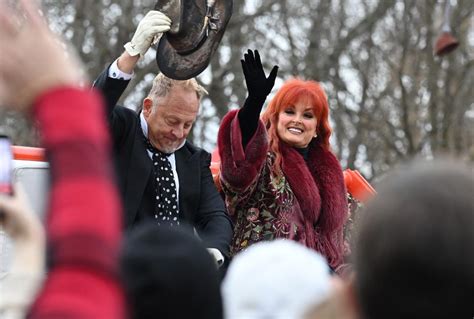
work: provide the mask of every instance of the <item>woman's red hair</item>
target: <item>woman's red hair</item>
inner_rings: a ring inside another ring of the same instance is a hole
[[[330,150],[329,139],[332,131],[329,122],[329,107],[326,94],[320,84],[316,81],[304,80],[293,78],[284,83],[270,102],[267,108],[263,114],[262,119],[267,129],[269,140],[269,145],[270,149],[276,156],[274,167],[277,172],[281,172],[281,153],[279,147],[280,138],[277,133],[277,126],[279,113],[286,107],[290,105],[294,105],[298,102],[301,101],[308,105],[312,105],[314,113],[317,119],[317,126],[316,131],[317,135],[316,142],[325,149]]]

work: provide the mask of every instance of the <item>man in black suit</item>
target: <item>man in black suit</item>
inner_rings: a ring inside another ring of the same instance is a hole
[[[154,38],[169,30],[171,22],[169,18],[159,11],[150,11],[139,24],[131,41],[125,45],[125,50],[120,57],[101,73],[93,85],[102,91],[106,101],[111,133],[113,138],[117,173],[125,211],[125,224],[128,230],[138,223],[144,222],[173,227],[185,224],[192,225],[219,265],[229,253],[229,246],[233,233],[232,224],[226,212],[225,206],[213,182],[210,166],[210,154],[186,141],[199,110],[200,98],[207,92],[193,79],[177,81],[160,74],[154,79],[151,91],[143,101],[142,110],[139,114],[116,104],[133,75],[133,71],[140,57],[144,55],[151,45]]]

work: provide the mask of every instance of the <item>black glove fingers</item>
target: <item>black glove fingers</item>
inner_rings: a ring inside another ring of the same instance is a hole
[[[246,83],[249,96],[256,98],[259,100],[265,100],[266,96],[270,93],[274,85],[275,81],[278,71],[278,66],[274,66],[270,73],[268,77],[266,76],[261,59],[258,49],[253,51],[248,49],[244,56],[241,60],[242,68]]]
[[[254,73],[253,66],[250,55],[247,52],[245,55],[244,53],[244,58],[247,70],[247,74],[250,75],[252,75]]]
[[[257,49],[256,51],[255,49],[254,54],[253,65],[258,77],[262,78],[262,80],[266,78],[263,66]]]
[[[245,79],[247,79],[249,74],[248,68],[245,61],[241,59],[240,61],[241,61],[242,68],[244,75]]]
[[[255,59],[256,67],[263,70],[263,66],[261,60],[258,50],[255,50]]]
[[[269,84],[271,84],[271,87],[273,87],[278,71],[279,68],[276,64],[271,71],[271,72],[267,80],[268,80]]]
[[[253,51],[249,49],[248,51],[249,59],[249,60],[254,71],[257,71],[258,69],[258,65],[256,63],[254,53]]]
[[[247,54],[251,59],[252,60],[254,60],[254,55],[252,50],[248,49]]]
[[[249,60],[248,55],[246,52],[244,55],[244,58],[243,58],[246,64],[248,65],[249,64]]]

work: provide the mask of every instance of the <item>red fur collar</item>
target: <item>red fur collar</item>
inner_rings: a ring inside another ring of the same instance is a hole
[[[280,151],[282,155],[282,169],[284,174],[290,185],[293,192],[296,197],[305,218],[314,225],[319,217],[321,205],[321,199],[318,188],[303,157],[298,151],[284,143],[279,143]]]
[[[298,201],[304,215],[305,219],[312,222],[313,226],[318,226],[323,232],[327,231],[331,231],[343,225],[347,211],[346,193],[341,166],[333,153],[321,147],[314,139],[310,144],[309,157],[307,163],[301,154],[293,148],[283,143],[280,143],[280,149],[282,153],[282,169]]]

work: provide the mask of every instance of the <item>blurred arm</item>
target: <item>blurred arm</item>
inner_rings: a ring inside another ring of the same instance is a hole
[[[94,92],[67,87],[51,89],[39,97],[35,102],[34,113],[43,135],[43,143],[48,152],[51,166],[52,183],[48,216],[48,238],[51,255],[51,269],[42,291],[31,311],[31,318],[61,317],[88,318],[122,318],[124,314],[124,302],[118,278],[118,254],[120,235],[120,207],[116,189],[112,179],[109,141],[100,97]],[[64,109],[66,102],[70,107]]]

